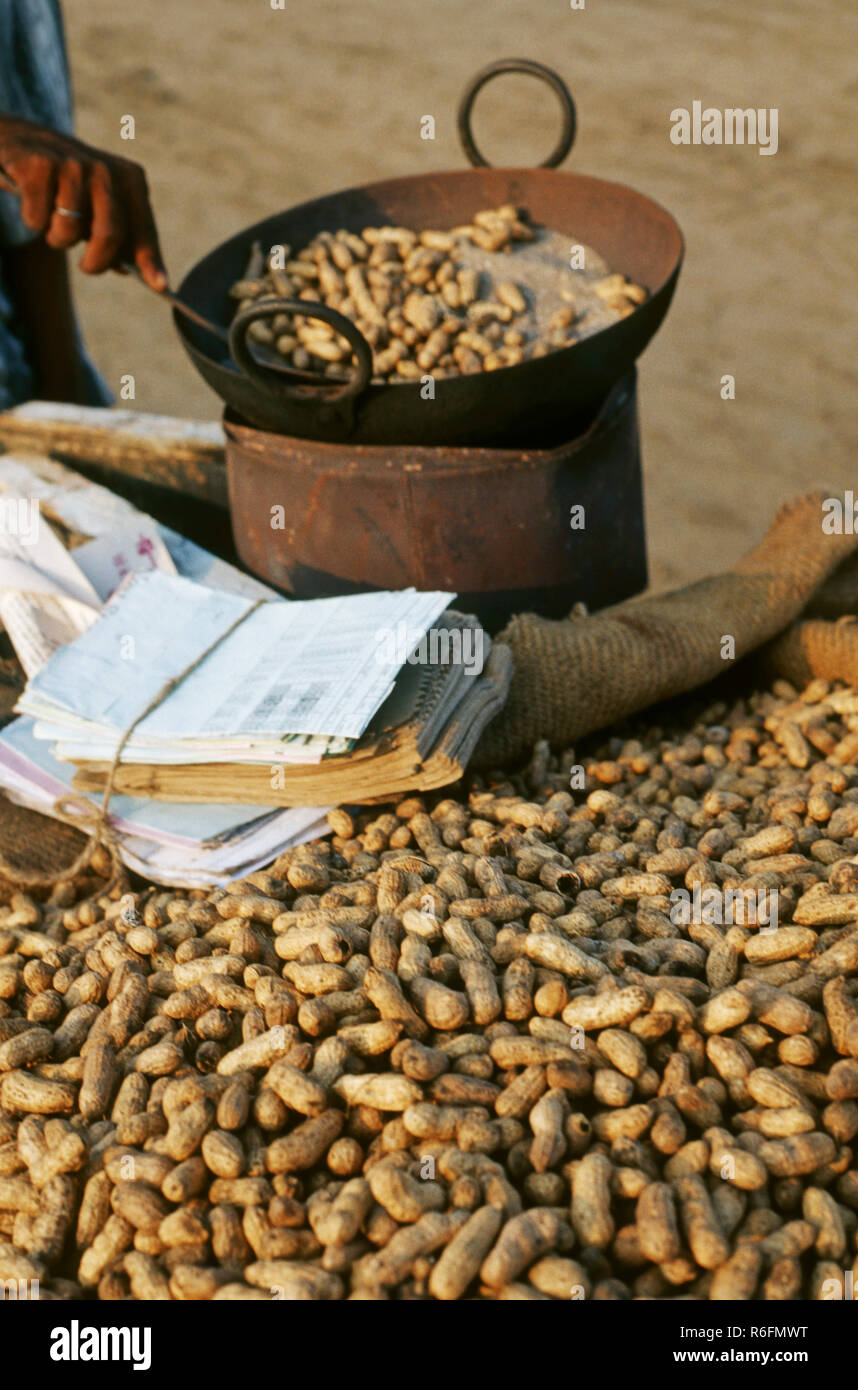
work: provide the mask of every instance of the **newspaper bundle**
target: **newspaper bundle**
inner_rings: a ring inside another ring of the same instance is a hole
[[[0,458],[0,516],[11,520],[0,540],[0,615],[29,679],[15,707],[20,718],[0,732],[0,784],[10,796],[49,814],[55,798],[68,791],[116,792],[109,809],[127,863],[161,881],[210,884],[268,861],[288,845],[319,832],[328,806],[345,801],[375,801],[447,784],[461,774],[476,738],[503,703],[511,674],[505,648],[495,650],[477,620],[450,611],[451,593],[377,592],[303,602],[289,601],[98,487],[47,461],[6,455]],[[41,512],[76,535],[91,538],[67,550]]]

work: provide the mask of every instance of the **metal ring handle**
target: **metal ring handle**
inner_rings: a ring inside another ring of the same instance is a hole
[[[356,398],[367,388],[373,372],[373,356],[371,347],[355,323],[337,311],[324,304],[296,299],[266,297],[240,311],[233,320],[229,332],[229,344],[232,355],[240,370],[254,385],[283,400],[307,400],[308,387],[293,388],[284,379],[284,373],[294,370],[285,365],[281,370],[259,363],[252,354],[246,335],[252,323],[281,314],[297,314],[327,322],[349,342],[356,360],[356,371],[344,385],[318,393],[325,403],[342,403]]]
[[[556,167],[566,158],[575,140],[577,126],[576,109],[570,91],[560,76],[553,70],[533,60],[521,59],[504,59],[491,63],[478,72],[466,88],[460,101],[457,117],[459,136],[465,155],[473,167],[491,167],[476,145],[471,128],[471,117],[476,96],[485,84],[495,76],[506,73],[521,73],[537,77],[551,87],[558,95],[562,110],[562,129],[557,144],[547,159],[537,167],[548,168]]]

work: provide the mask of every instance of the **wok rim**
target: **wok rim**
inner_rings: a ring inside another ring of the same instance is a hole
[[[265,468],[299,467],[311,472],[404,479],[407,475],[420,474],[427,478],[466,473],[531,471],[535,468],[554,466],[561,457],[573,463],[578,452],[590,447],[599,436],[615,428],[617,416],[630,400],[637,408],[638,368],[635,363],[610,390],[589,425],[573,439],[552,446],[524,449],[500,445],[407,445],[394,449],[384,443],[351,443],[346,453],[337,441],[311,439],[257,428],[240,417],[231,406],[226,409],[223,420],[228,471],[235,466],[234,448],[258,453],[258,464]],[[296,455],[285,463],[275,455],[286,448]]]
[[[563,181],[630,195],[663,219],[674,241],[669,269],[656,288],[649,287],[649,299],[638,308],[643,310],[666,291],[672,291],[682,266],[686,248],[684,235],[672,213],[658,201],[627,184],[567,170],[526,167],[492,167],[488,169],[449,169],[378,180],[320,195],[283,209],[241,229],[212,248],[196,261],[182,278],[177,292],[195,308],[193,289],[189,292],[188,283],[203,272],[206,264],[232,247],[255,239],[274,221],[284,217],[305,215],[328,200],[348,198],[357,195],[381,195],[385,190],[452,177],[481,179],[488,174],[512,178]],[[173,321],[183,345],[193,361],[196,355],[237,382],[249,381],[233,361],[222,362],[201,346],[197,336],[208,332],[189,322],[174,308]],[[326,404],[325,385],[335,388],[342,379],[286,370],[283,381],[308,386],[307,406]],[[546,355],[556,361],[569,359],[576,350],[600,341],[627,320],[619,320],[563,348],[559,348]],[[420,381],[405,379],[401,381],[370,381],[360,397],[360,401],[380,397],[389,390],[420,392]],[[509,380],[510,374],[537,367],[545,357],[498,368],[491,373],[492,379]],[[440,378],[436,385],[436,393],[471,378],[460,374]]]

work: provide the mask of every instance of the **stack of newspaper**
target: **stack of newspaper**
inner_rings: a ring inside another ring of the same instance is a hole
[[[110,802],[111,829],[119,838],[121,857],[130,868],[152,880],[173,886],[216,887],[265,865],[285,849],[327,832],[326,811],[320,808],[283,809],[222,804],[186,806],[116,795]],[[0,786],[13,801],[50,816],[58,798],[70,796],[73,767],[54,758],[49,744],[34,737],[32,720],[19,717],[0,731]],[[74,804],[66,803],[69,812]]]
[[[480,732],[503,704],[511,673],[507,648],[493,648],[477,620],[451,611],[449,593],[387,592],[291,603],[108,493],[61,469],[57,476],[24,477],[31,460],[0,457],[0,523],[0,571],[0,615],[29,679],[15,709],[23,716],[0,732],[0,784],[11,797],[49,814],[55,798],[70,790],[95,794],[112,785],[111,816],[128,864],[161,881],[215,883],[258,866],[298,840],[320,833],[327,808],[341,802],[369,802],[446,784],[461,775]],[[45,521],[43,511],[88,541],[68,551]]]
[[[0,456],[0,618],[22,667],[32,680],[54,655],[88,631],[97,620],[105,601],[128,574],[153,571],[183,576],[211,590],[240,594],[253,601],[278,598],[275,592],[135,509],[130,503],[48,458],[10,453]],[[251,808],[216,800],[195,807],[117,796],[110,803],[110,820],[126,864],[154,881],[179,886],[216,886],[261,866],[287,848],[325,832],[328,803],[289,811],[271,801]],[[35,737],[33,720],[25,715],[0,728],[0,786],[10,800],[51,816],[57,800],[72,793],[73,765],[55,758],[50,743]],[[70,552],[60,539],[60,533],[82,541]]]

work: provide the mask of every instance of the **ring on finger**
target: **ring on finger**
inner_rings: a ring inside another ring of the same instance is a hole
[[[83,214],[79,211],[61,206],[56,206],[54,210],[57,214],[66,217],[80,220],[83,218]]]

